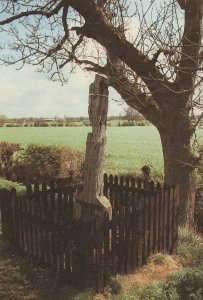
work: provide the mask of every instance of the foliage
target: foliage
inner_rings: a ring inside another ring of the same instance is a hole
[[[125,126],[123,127],[130,126],[136,126],[136,123],[132,121],[124,121],[120,123],[119,122],[119,126]]]
[[[183,264],[191,267],[194,266],[199,266],[203,261],[203,241],[202,237],[195,232],[184,227],[179,229],[178,251],[178,254],[182,257],[183,261]]]
[[[73,175],[74,177],[78,177],[82,175],[82,171],[83,163],[84,156],[82,151],[65,147],[38,145],[32,144],[27,147],[18,153],[15,158],[13,170],[13,175],[17,181],[22,182],[30,182],[46,180],[56,177],[66,176]]]
[[[23,194],[26,190],[26,189],[24,185],[17,182],[9,181],[3,178],[0,178],[0,189],[6,189],[11,190],[9,189],[15,188],[18,195],[19,194]]]
[[[128,108],[124,109],[125,115],[124,113],[124,118],[128,120],[129,121],[135,121],[139,120],[138,121],[146,119],[138,112],[138,111],[130,107],[126,107]]]
[[[10,144],[7,142],[2,142],[0,146],[1,176],[7,179],[11,179],[18,182],[28,183],[32,183],[36,180],[40,181],[43,179],[50,179],[56,176],[58,177],[69,176],[71,175],[76,178],[81,177],[83,173],[84,153],[80,150],[67,147],[63,147],[39,145],[31,144],[24,148],[20,148],[20,144]]]
[[[111,277],[109,284],[106,288],[105,290],[105,294],[108,295],[116,295],[120,294],[123,288],[124,288],[125,282],[124,278],[122,276],[118,275],[114,276],[116,277]]]
[[[150,262],[152,262],[156,265],[163,265],[165,263],[167,255],[162,253],[158,253],[154,255],[150,258]]]
[[[54,177],[57,173],[60,165],[58,153],[51,145],[50,147],[46,146],[46,147],[34,145],[31,144],[26,148],[20,151],[16,156],[14,161],[13,176],[17,181],[22,182],[31,182],[38,179],[40,180],[45,177],[48,176]]]
[[[146,126],[148,124],[145,122],[139,122],[135,125],[140,126]]]
[[[12,175],[13,160],[13,156],[16,151],[20,150],[20,144],[14,143],[3,142],[5,141],[1,142],[0,143],[0,176],[4,177],[8,179],[11,179]]]
[[[140,284],[135,286],[132,290],[128,291],[123,291],[119,290],[119,294],[107,293],[108,299],[117,300],[187,300],[203,300],[203,268],[187,268],[177,272],[172,275],[164,282],[155,282],[145,285]],[[118,283],[120,285],[121,278]],[[108,292],[112,291],[108,288]]]
[[[143,285],[137,285],[132,289],[126,291],[124,290],[118,292],[120,293],[116,294],[110,293],[111,289],[107,289],[108,293],[106,291],[106,294],[109,300],[164,300],[168,299],[164,297],[163,292],[162,286],[157,283],[151,283],[153,284]],[[119,280],[122,281],[122,279]]]
[[[184,299],[193,300],[202,300],[203,298],[203,268],[189,268],[183,270],[179,272],[174,273],[169,279],[163,287],[164,292],[166,296],[166,299],[171,299],[173,295],[175,295],[177,300],[186,300]]]
[[[83,120],[83,126],[87,126],[85,127],[90,126],[91,126],[91,124],[89,120],[85,120],[84,122]]]

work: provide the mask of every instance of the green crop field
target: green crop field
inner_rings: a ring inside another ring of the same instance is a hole
[[[153,171],[153,175],[161,174],[163,170],[163,161],[161,145],[158,131],[152,126],[134,126],[132,127],[107,127],[107,143],[106,148],[105,171],[115,174],[140,172],[139,171],[141,167],[146,164],[151,166]],[[10,128],[2,127],[0,130],[0,140],[5,141],[22,143],[24,145],[34,143],[60,145],[67,145],[74,148],[85,149],[86,138],[87,134],[91,129],[90,127],[44,127],[38,128],[28,127]],[[200,134],[203,133],[203,130],[199,130]]]

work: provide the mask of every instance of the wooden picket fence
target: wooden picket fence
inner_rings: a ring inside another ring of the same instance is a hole
[[[104,174],[104,194],[109,198],[112,205],[112,217],[110,221],[108,214],[104,214],[102,225],[97,228],[97,220],[91,220],[91,223],[74,220],[73,215],[74,200],[82,190],[83,184],[64,186],[53,182],[48,186],[45,182],[41,185],[35,185],[33,190],[29,187],[25,196],[16,196],[15,190],[10,191],[2,190],[0,194],[1,203],[2,231],[3,237],[11,242],[17,250],[38,265],[51,269],[66,277],[68,282],[76,284],[82,287],[95,287],[97,291],[101,292],[108,283],[111,276],[118,274],[126,274],[130,273],[147,262],[147,258],[152,254],[158,252],[163,252],[171,254],[176,251],[177,243],[178,215],[178,192],[176,187],[171,187],[156,185],[131,178],[120,178]]]
[[[197,231],[203,234],[203,188],[201,187],[197,188],[196,191],[195,205],[194,214],[194,219],[195,227]]]

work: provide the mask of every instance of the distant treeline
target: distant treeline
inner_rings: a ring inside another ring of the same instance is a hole
[[[65,126],[69,127],[74,126],[91,126],[91,124],[88,118],[86,117],[71,117],[57,118],[59,117],[51,118],[36,118],[32,117],[28,118],[14,118],[10,119],[5,116],[0,116],[0,127],[55,127],[61,127]],[[123,116],[119,115],[121,116],[109,116],[107,120],[107,126],[144,126],[150,124],[143,118],[139,118],[135,119],[129,118],[125,115]]]

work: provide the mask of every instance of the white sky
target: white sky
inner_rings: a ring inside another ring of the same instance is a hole
[[[94,75],[90,76],[79,70],[77,74],[73,74],[68,83],[63,86],[58,82],[53,82],[47,78],[45,74],[41,73],[35,72],[33,67],[26,65],[23,69],[18,71],[12,66],[7,67],[1,66],[0,79],[0,115],[6,115],[9,117],[51,117],[58,116],[56,117],[73,116],[88,116],[88,96],[89,86],[94,80]],[[109,110],[108,115],[118,115],[123,112],[125,106],[117,103],[111,99],[121,100],[120,96],[112,89],[110,87],[109,102]]]

